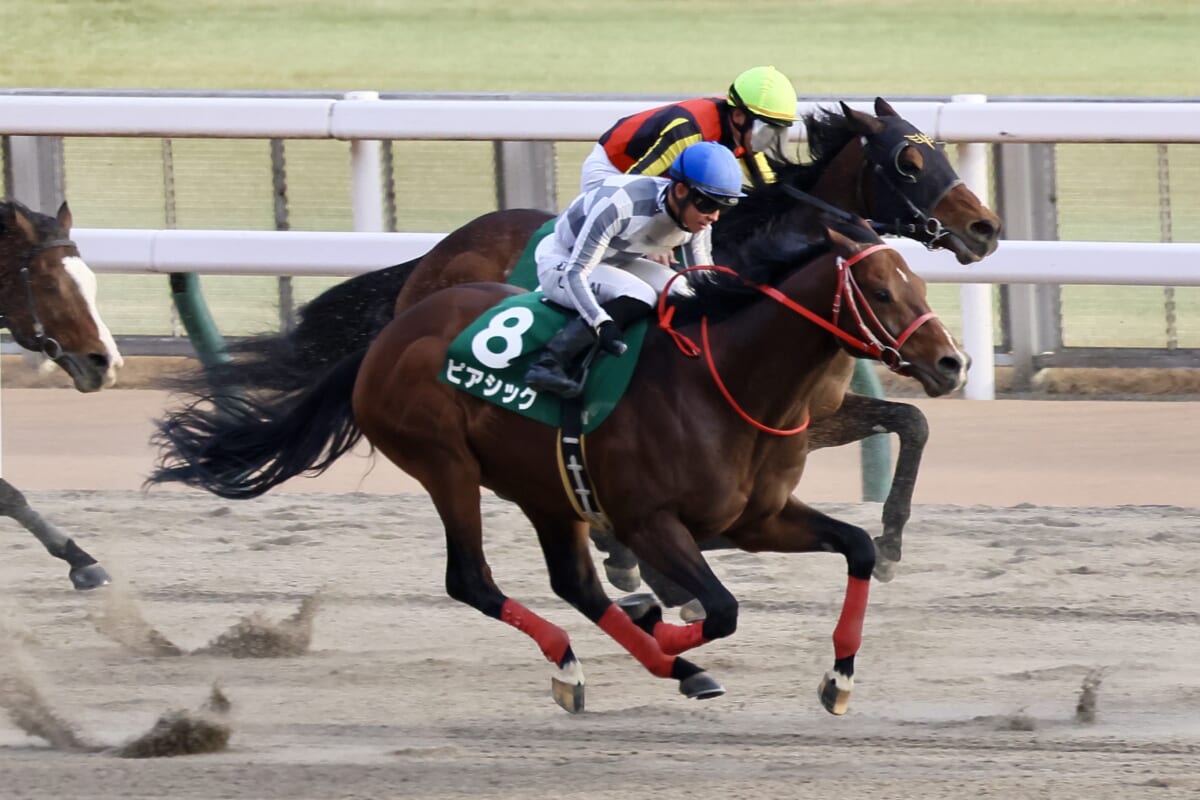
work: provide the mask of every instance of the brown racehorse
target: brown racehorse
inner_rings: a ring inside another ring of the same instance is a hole
[[[24,349],[43,354],[69,374],[79,392],[95,392],[113,383],[120,356],[92,301],[96,278],[69,237],[72,219],[67,203],[63,203],[55,217],[38,213],[15,201],[0,202],[0,324],[11,332],[13,339]],[[0,513],[18,521],[39,539],[49,552],[71,565],[69,575],[76,588],[88,589],[109,583],[108,573],[86,552],[32,509],[20,491],[0,478]]]
[[[918,380],[931,397],[953,391],[964,383],[968,359],[926,305],[924,282],[866,226],[837,221],[817,248],[788,234],[748,245],[739,278],[718,275],[689,281],[695,296],[676,300],[675,335],[651,328],[629,389],[607,420],[586,439],[586,461],[593,487],[619,542],[703,602],[707,619],[684,626],[664,623],[658,608],[633,620],[606,596],[590,558],[587,532],[563,489],[553,429],[460,392],[441,381],[449,343],[486,309],[519,290],[499,284],[469,284],[434,293],[395,318],[365,352],[349,356],[306,392],[267,400],[210,396],[166,417],[158,426],[163,458],[149,482],[181,481],[229,498],[255,497],[297,474],[319,472],[353,446],[360,434],[426,488],[444,524],[448,553],[445,587],[451,596],[528,634],[556,667],[555,700],[572,712],[583,706],[583,674],[565,632],[503,594],[492,580],[482,545],[481,485],[519,506],[535,528],[556,593],[613,637],[655,676],[675,678],[690,698],[722,694],[718,682],[678,654],[736,631],[738,603],[709,568],[697,544],[720,535],[746,551],[837,552],[846,557],[849,575],[845,603],[834,633],[834,663],[818,691],[824,707],[840,715],[847,707],[876,551],[867,532],[813,510],[793,496],[809,450],[804,429],[816,391],[844,348],[878,357]],[[679,351],[698,340],[706,359],[690,359]]]
[[[882,223],[889,231],[952,251],[963,264],[988,256],[997,245],[1001,222],[958,178],[944,154],[882,99],[875,100],[876,117],[841,106],[841,113],[819,113],[805,118],[811,164],[776,164],[778,183],[756,190],[712,227],[717,263],[735,265],[741,243],[775,229],[806,230],[818,209],[813,199]],[[434,291],[468,281],[506,281],[531,234],[551,217],[547,212],[519,209],[487,213],[451,233],[421,259],[360,276],[329,289],[306,306],[296,328],[286,334],[258,337],[236,346],[233,363],[211,366],[188,382],[193,390],[233,388],[287,393],[304,390],[343,356],[369,343],[397,311],[411,306]],[[928,431],[924,415],[913,405],[847,393],[854,361],[848,355],[839,359],[814,397],[809,449],[849,444],[882,432],[897,433],[899,448],[891,490],[883,506],[877,577],[888,580],[902,551],[902,534],[911,512],[911,499]],[[662,597],[670,594],[664,586],[655,586]]]

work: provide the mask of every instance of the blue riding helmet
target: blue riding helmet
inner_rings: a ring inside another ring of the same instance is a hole
[[[737,199],[746,196],[742,190],[743,176],[742,169],[732,151],[719,143],[706,141],[694,144],[686,148],[675,158],[668,171],[669,177],[689,187],[692,191],[711,199],[724,208],[736,205]]]

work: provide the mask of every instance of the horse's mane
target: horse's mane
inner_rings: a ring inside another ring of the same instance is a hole
[[[771,234],[782,216],[781,209],[791,208],[800,201],[786,193],[785,185],[808,193],[828,168],[832,161],[855,135],[846,117],[838,111],[819,107],[802,118],[806,129],[809,160],[805,162],[793,161],[786,158],[768,158],[769,163],[776,176],[776,182],[751,190],[738,205],[723,214],[714,227],[714,246],[723,253],[735,250],[752,238]]]
[[[686,280],[691,294],[672,295],[668,301],[676,309],[674,322],[678,324],[691,322],[707,316],[711,323],[720,321],[764,297],[762,293],[748,286],[746,282],[775,286],[792,274],[831,251],[827,239],[813,239],[796,232],[784,230],[750,240],[739,246],[728,267],[736,272],[736,276],[714,271],[688,273]],[[825,224],[854,241],[865,244],[879,243],[882,239],[863,224],[825,219]]]

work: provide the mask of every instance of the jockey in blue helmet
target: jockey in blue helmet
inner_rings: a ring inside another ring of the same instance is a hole
[[[688,264],[712,264],[710,225],[743,197],[741,168],[731,150],[714,142],[699,142],[684,149],[673,161],[665,178],[642,175],[619,175],[576,197],[559,217],[552,233],[540,242],[535,253],[540,287],[548,299],[579,314],[551,339],[525,376],[531,387],[569,397],[577,396],[583,387],[568,373],[575,359],[594,343],[615,356],[624,353],[623,329],[649,312],[675,270],[657,261],[682,245]]]

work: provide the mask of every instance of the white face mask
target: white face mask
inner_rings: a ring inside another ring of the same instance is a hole
[[[769,124],[760,119],[755,119],[752,123],[750,133],[750,150],[757,153],[765,153],[774,151],[782,153],[787,140],[788,128]]]

